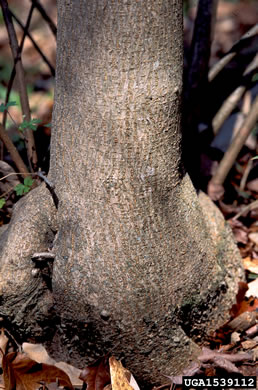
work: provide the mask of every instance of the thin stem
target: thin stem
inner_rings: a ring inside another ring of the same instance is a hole
[[[28,31],[31,20],[34,7],[34,5],[32,5],[29,12],[24,30],[23,36],[20,44],[18,50],[19,53],[22,53],[23,48],[26,35]],[[10,95],[15,77],[16,73],[16,70],[15,65],[17,64],[14,64],[9,81],[8,83],[6,96],[5,100],[5,104],[7,104],[9,100]],[[6,110],[3,115],[3,126],[6,127],[6,123],[7,115],[8,111]]]
[[[48,24],[52,32],[56,39],[57,29],[54,23],[48,15],[45,10],[42,6],[38,0],[31,0],[35,7],[37,8],[41,15],[45,20]]]
[[[233,46],[227,54],[218,62],[210,69],[208,76],[208,80],[211,82],[224,67],[225,67],[246,44],[246,40],[248,40],[252,39],[257,35],[258,31],[258,24],[255,25],[255,26],[251,28],[248,32],[243,35],[237,43],[233,45]]]
[[[26,26],[24,26],[14,13],[10,10],[11,13],[13,17],[19,26],[23,29],[24,33],[24,37],[25,36],[27,35],[42,58],[49,68],[50,71],[53,77],[55,77],[55,70],[47,58],[41,50],[32,36],[26,29]],[[32,4],[32,7],[34,7],[34,4]]]
[[[258,118],[258,98],[257,96],[252,106],[250,111],[243,124],[238,132],[235,136],[232,142],[221,161],[216,172],[211,180],[212,183],[218,185],[222,185],[224,182],[238,155],[246,140],[253,128]]]
[[[240,184],[240,190],[243,191],[244,191],[246,185],[247,179],[252,168],[253,164],[253,160],[251,159],[250,159],[247,164],[246,168],[243,174]]]
[[[231,219],[233,220],[237,220],[241,215],[245,214],[250,211],[255,209],[258,208],[258,199],[254,201],[253,202],[246,206],[238,213]]]
[[[20,99],[21,103],[22,111],[25,116],[26,121],[30,121],[31,117],[28,96],[26,86],[24,71],[22,64],[21,58],[21,54],[19,50],[18,42],[15,30],[13,24],[11,15],[8,6],[7,0],[0,0],[4,19],[7,28],[10,44],[11,49],[16,69],[19,91]],[[27,129],[25,133],[26,148],[27,152],[29,166],[31,171],[35,170],[37,166],[37,156],[34,138],[33,132],[31,129]]]
[[[225,121],[229,116],[237,105],[240,100],[245,92],[250,81],[257,70],[258,62],[258,56],[258,54],[249,65],[244,73],[242,84],[234,90],[224,102],[214,117],[212,121],[212,127],[214,135],[217,135],[222,126]]]
[[[1,178],[0,177],[0,181],[1,181],[9,177],[9,176],[16,175],[24,175],[25,173],[26,172],[21,172],[15,173],[17,172],[14,172],[10,173],[5,176]],[[33,175],[37,175],[35,174],[30,174]]]
[[[10,154],[13,161],[16,166],[18,171],[21,172],[24,178],[29,175],[29,173],[26,166],[23,161],[19,153],[11,140],[2,124],[0,124],[0,137],[5,146]]]
[[[0,196],[2,198],[9,194],[9,193],[14,191],[15,186],[13,187],[12,187],[8,190],[2,194]]]

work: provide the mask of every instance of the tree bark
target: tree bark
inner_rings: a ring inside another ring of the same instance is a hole
[[[199,351],[198,338],[224,322],[237,290],[237,283],[242,274],[240,259],[229,228],[217,209],[205,195],[201,193],[199,200],[188,175],[184,170],[181,157],[181,104],[182,82],[182,14],[181,3],[175,0],[107,1],[102,0],[74,2],[58,1],[57,72],[49,180],[54,183],[60,206],[56,210],[50,193],[43,184],[19,203],[12,222],[0,241],[2,245],[0,286],[2,293],[1,314],[19,328],[21,334],[33,333],[36,339],[43,337],[51,324],[49,317],[55,313],[56,333],[48,347],[55,355],[82,365],[110,350],[119,358],[124,357],[128,368],[142,381],[155,384],[164,381],[164,376],[179,373]],[[31,258],[34,253],[49,248],[55,253],[53,272],[35,274]],[[37,298],[28,304],[31,295]],[[18,302],[17,293],[17,284],[20,289]]]

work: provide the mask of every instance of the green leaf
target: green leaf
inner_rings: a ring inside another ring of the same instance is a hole
[[[51,123],[47,123],[49,124],[46,124],[43,126],[49,128],[53,125]]]
[[[17,195],[20,196],[21,196],[27,193],[31,190],[31,187],[34,181],[30,176],[29,176],[24,179],[24,184],[20,183],[17,185],[16,185],[14,189]]]
[[[3,198],[0,198],[0,209],[3,207],[6,202],[7,201]]]
[[[28,187],[31,187],[34,181],[30,176],[27,176],[24,180],[24,185]]]
[[[17,195],[20,196],[24,195],[25,191],[24,193],[24,189],[27,187],[23,185],[25,184],[19,183],[20,184],[16,185],[14,189]]]
[[[19,126],[19,130],[24,131],[28,129],[35,131],[37,130],[37,125],[42,122],[41,121],[40,119],[32,119],[29,121],[23,120],[23,121]]]
[[[24,186],[23,192],[24,194],[29,192],[31,188],[27,186]]]
[[[9,102],[5,105],[4,103],[1,103],[0,108],[0,112],[1,112],[3,113],[6,109],[7,111],[9,107],[13,106],[17,106],[17,103],[15,101],[11,101]]]
[[[258,73],[255,73],[252,78],[252,82],[254,82],[258,81]]]

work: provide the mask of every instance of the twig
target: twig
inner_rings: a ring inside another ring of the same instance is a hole
[[[53,77],[55,77],[55,70],[47,58],[41,50],[32,36],[26,29],[26,26],[24,26],[14,13],[10,10],[12,16],[20,27],[22,28],[24,32],[24,36],[26,36],[27,35],[42,58],[43,60],[47,65],[48,66]],[[34,4],[31,5],[34,7]]]
[[[18,171],[22,172],[22,175],[24,178],[29,175],[29,173],[26,166],[23,161],[18,151],[9,137],[5,129],[1,123],[0,125],[0,137],[7,149],[10,154],[13,161],[16,166]]]
[[[217,135],[222,125],[232,112],[237,105],[246,90],[247,86],[252,78],[255,72],[257,72],[258,60],[258,56],[258,54],[249,65],[244,73],[242,84],[233,91],[229,96],[223,103],[221,107],[213,118],[212,123],[213,135]]]
[[[241,215],[245,214],[250,211],[255,209],[258,208],[258,199],[254,201],[253,202],[246,206],[238,213],[231,219],[233,220],[237,220]]]
[[[34,7],[34,5],[32,5],[29,12],[24,30],[23,36],[20,44],[18,50],[19,53],[22,53],[22,51],[24,44],[25,38],[28,31],[31,20]],[[14,64],[9,81],[8,83],[6,96],[5,101],[5,105],[8,103],[13,84],[15,78],[16,72],[15,64]],[[8,110],[5,110],[3,114],[3,126],[6,127],[6,123],[7,115],[8,113],[11,118],[11,116]]]
[[[54,23],[48,15],[45,10],[42,6],[38,0],[31,0],[35,7],[37,8],[41,15],[45,20],[48,24],[54,36],[56,37],[57,31],[57,29]]]
[[[48,179],[44,174],[43,172],[39,171],[37,172],[37,176],[41,178],[45,183],[47,188],[50,192],[56,209],[58,209],[59,201],[59,199],[55,191],[55,187]]]
[[[244,191],[244,189],[246,185],[247,179],[252,168],[253,164],[253,160],[251,158],[248,162],[242,177],[240,183],[240,191]]]
[[[221,160],[217,170],[210,182],[215,185],[222,185],[230,170],[235,162],[236,158],[240,151],[246,140],[253,128],[258,118],[258,96],[257,96],[252,106],[250,111],[243,124],[238,132],[235,136],[231,144]]]
[[[5,176],[0,178],[0,182],[1,181],[5,179],[10,176],[15,175],[24,175],[25,173],[24,172],[20,172],[16,173],[17,172],[14,172],[10,173],[6,175]],[[35,174],[31,173],[30,175],[37,175]]]
[[[26,121],[30,121],[31,117],[30,112],[29,103],[25,80],[24,71],[19,50],[17,38],[8,6],[7,0],[0,0],[3,14],[9,37],[10,45],[15,65],[16,65],[16,70],[18,82],[19,92],[22,110],[22,111],[25,116]],[[33,132],[31,129],[27,129],[25,133],[26,149],[27,151],[28,161],[31,171],[34,171],[37,166],[37,156],[34,138]]]
[[[4,332],[6,332],[8,335],[16,345],[17,346],[19,351],[23,350],[22,349],[21,345],[17,342],[13,335],[12,335],[5,327]]]
[[[156,387],[154,387],[153,390],[159,390],[169,387],[171,387],[171,383],[169,383]]]
[[[53,189],[55,188],[54,186],[48,179],[45,175],[44,173],[46,172],[39,171],[35,174],[43,180],[46,184],[47,185],[51,188]]]
[[[208,74],[208,80],[211,82],[224,67],[229,63],[242,48],[246,43],[245,40],[248,39],[252,39],[257,35],[258,31],[258,24],[257,24],[251,28],[248,32],[243,35],[237,43],[233,45],[233,46],[227,54],[218,62],[211,68]]]
[[[10,189],[6,191],[0,195],[1,198],[3,198],[11,192],[13,192],[15,187],[10,187],[12,188],[8,188]]]

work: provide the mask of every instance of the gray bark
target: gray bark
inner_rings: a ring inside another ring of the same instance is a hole
[[[72,2],[68,0],[58,2],[57,74],[51,156],[50,180],[55,184],[55,190],[59,198],[59,208],[55,209],[51,196],[44,184],[29,194],[17,205],[14,217],[8,229],[1,238],[1,274],[0,278],[1,298],[0,314],[10,320],[22,334],[32,333],[36,339],[44,336],[51,325],[51,315],[56,315],[56,334],[48,346],[55,356],[82,365],[110,350],[119,358],[123,356],[128,367],[142,381],[157,383],[164,381],[162,374],[172,375],[180,372],[200,350],[195,341],[225,321],[228,311],[234,300],[239,279],[242,275],[239,256],[230,231],[219,211],[204,194],[198,198],[189,178],[182,167],[181,152],[182,35],[182,11],[180,2],[171,0],[118,1],[104,0]],[[36,275],[31,257],[33,253],[47,250],[50,246],[55,255],[51,285],[43,272]]]

